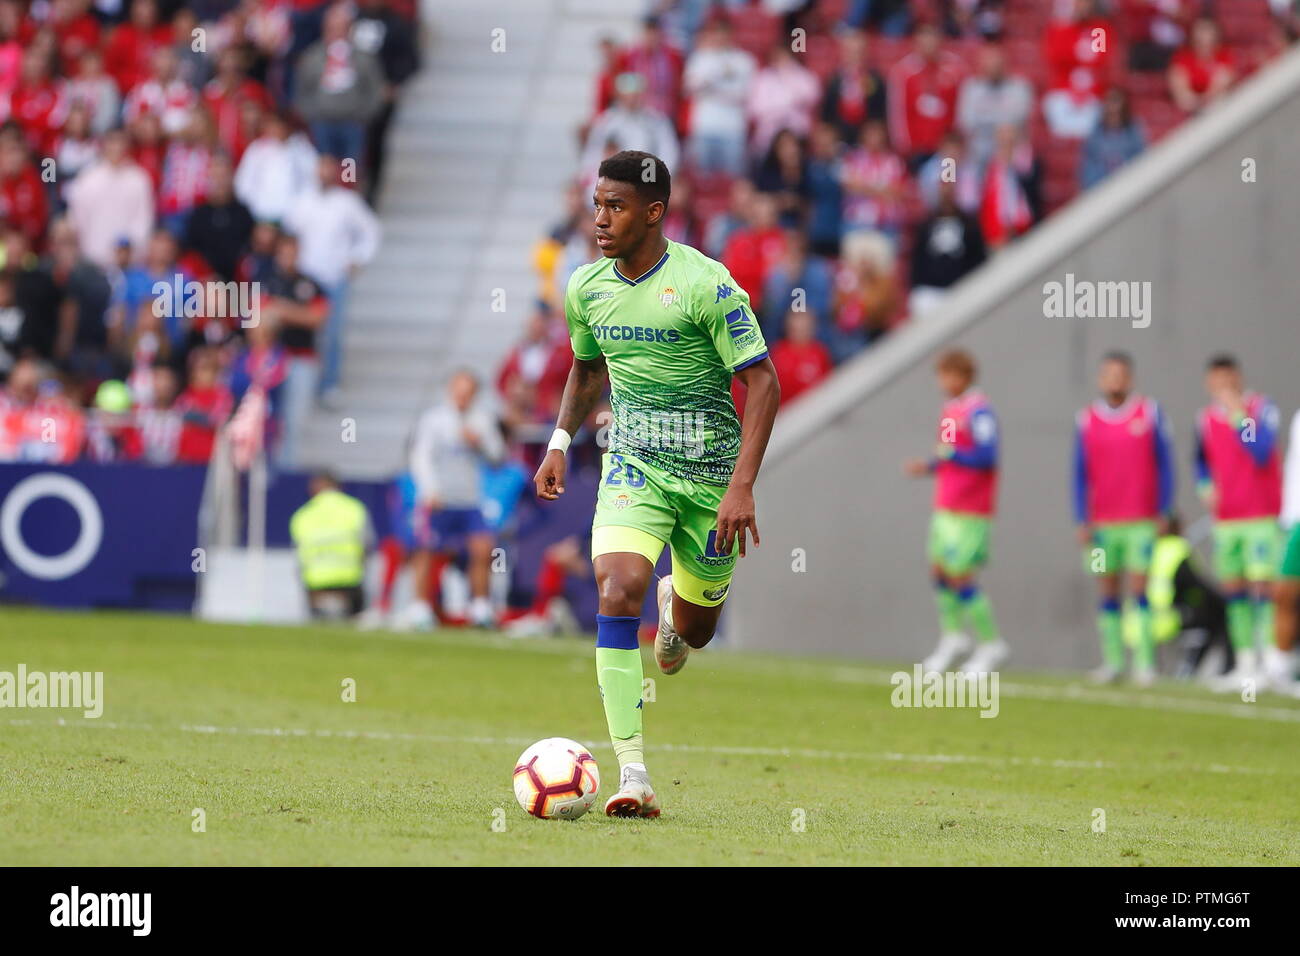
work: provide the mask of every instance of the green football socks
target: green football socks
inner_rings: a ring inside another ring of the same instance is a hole
[[[597,620],[596,671],[610,736],[620,767],[633,763],[644,765],[642,735],[642,705],[643,669],[638,637],[639,618],[598,615]]]

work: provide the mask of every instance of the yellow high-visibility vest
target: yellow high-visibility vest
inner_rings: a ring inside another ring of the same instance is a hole
[[[1174,580],[1178,568],[1191,553],[1190,545],[1183,537],[1176,535],[1165,535],[1156,542],[1147,578],[1147,596],[1152,615],[1152,631],[1156,642],[1164,642],[1176,636],[1181,631],[1181,618],[1174,606],[1175,587]]]
[[[365,570],[365,554],[368,520],[367,510],[359,500],[336,490],[326,490],[315,495],[294,513],[290,521],[290,534],[296,549],[304,585],[310,590],[355,587],[363,582]]]

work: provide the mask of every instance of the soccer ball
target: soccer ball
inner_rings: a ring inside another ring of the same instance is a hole
[[[595,801],[599,785],[599,774],[596,760],[583,745],[567,738],[555,737],[541,740],[527,748],[520,756],[514,769],[513,784],[515,795],[525,812],[542,819],[576,819],[584,814]]]

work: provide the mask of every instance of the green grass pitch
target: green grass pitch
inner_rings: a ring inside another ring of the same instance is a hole
[[[522,813],[509,783],[514,759],[541,736],[569,736],[591,745],[602,770],[602,797],[617,783],[587,640],[511,640],[478,633],[364,634],[340,629],[221,626],[162,616],[0,610],[0,669],[104,671],[105,712],[98,721],[65,710],[0,710],[0,864],[112,865],[585,864],[1299,864],[1300,823],[1294,814],[1300,705],[1263,694],[1253,704],[1174,684],[1145,691],[1086,688],[1067,676],[1003,674],[1000,714],[989,720],[974,710],[894,709],[886,665],[716,652],[696,654],[681,675],[659,678],[646,708],[647,760],[665,811],[659,820],[609,820],[596,811],[575,822],[538,821]],[[204,810],[207,830],[193,833],[193,810]],[[354,679],[357,701],[343,702],[343,683]],[[1105,832],[1093,832],[1098,809],[1105,813]]]

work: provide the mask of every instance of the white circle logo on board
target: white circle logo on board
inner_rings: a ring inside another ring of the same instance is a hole
[[[44,580],[58,580],[70,577],[83,569],[95,556],[103,540],[103,518],[96,499],[84,484],[66,475],[55,473],[44,473],[28,477],[14,486],[0,507],[0,545],[18,568],[33,578]],[[59,498],[73,507],[79,517],[80,529],[76,542],[62,554],[46,556],[32,550],[23,539],[21,521],[28,507],[35,501],[47,497]]]

